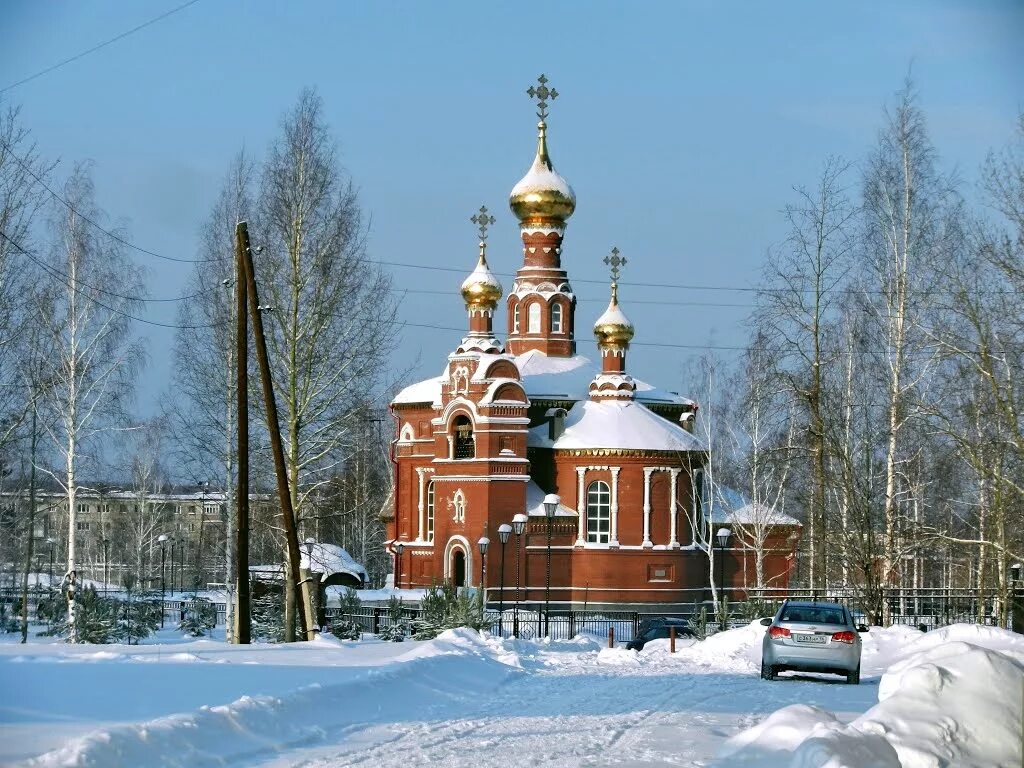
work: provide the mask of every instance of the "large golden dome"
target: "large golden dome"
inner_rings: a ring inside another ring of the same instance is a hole
[[[515,186],[511,192],[509,202],[511,210],[521,223],[535,223],[564,224],[575,210],[576,202],[575,194],[567,181],[555,171],[547,151],[546,138],[546,123],[542,120],[538,125],[539,132],[537,154],[531,167],[527,173]]]
[[[463,283],[460,290],[466,304],[467,309],[475,308],[494,309],[502,296],[503,290],[500,283],[490,270],[486,261],[484,243],[481,241],[479,259],[476,267]]]
[[[599,317],[594,326],[594,333],[599,347],[627,348],[635,333],[634,326],[618,305],[617,294],[617,283],[612,283],[610,304],[604,313]]]

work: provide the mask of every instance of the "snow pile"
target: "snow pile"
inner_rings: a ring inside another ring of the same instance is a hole
[[[888,653],[901,657],[881,678],[878,695],[879,703],[845,726],[830,712],[799,704],[779,710],[757,726],[730,739],[720,754],[730,766],[789,766],[793,768],[934,768],[945,766],[968,768],[1020,765],[1022,737],[1022,691],[1024,687],[1024,638],[994,628],[957,625],[927,634],[908,635],[902,630],[873,631],[876,656]],[[909,644],[899,649],[895,644],[901,636]]]
[[[469,630],[452,630],[406,654],[406,662],[354,671],[349,680],[335,684],[311,684],[280,696],[245,695],[224,706],[203,706],[192,712],[168,715],[146,721],[99,728],[27,763],[37,768],[73,768],[91,766],[180,766],[199,767],[251,761],[288,749],[339,737],[352,722],[416,717],[442,700],[458,700],[497,688],[519,672],[496,658],[511,659],[499,646]],[[322,651],[345,652],[325,641]]]
[[[620,647],[606,648],[601,649],[597,656],[597,661],[601,664],[621,666],[638,666],[640,663],[637,652]]]
[[[475,657],[499,663],[509,667],[522,668],[521,660],[518,653],[511,647],[509,642],[495,636],[479,633],[469,628],[461,627],[445,631],[432,640],[415,646],[412,650],[401,656],[398,660],[408,660],[428,658],[444,655],[458,655],[466,657]]]
[[[705,666],[723,670],[744,673],[759,669],[760,663],[762,639],[767,628],[760,624],[758,620],[753,620],[745,627],[718,632],[701,641],[682,648],[677,640],[677,657]]]

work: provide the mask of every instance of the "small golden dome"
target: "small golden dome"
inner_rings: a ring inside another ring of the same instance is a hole
[[[627,348],[635,333],[634,326],[619,307],[617,297],[617,283],[613,282],[611,286],[611,298],[609,306],[596,322],[593,329],[599,347]]]
[[[494,309],[501,297],[503,292],[501,284],[489,269],[485,254],[485,244],[481,240],[479,259],[476,267],[463,283],[460,290],[466,304],[467,309],[474,308]]]
[[[510,194],[509,204],[512,211],[521,223],[531,222],[564,224],[573,213],[576,205],[575,195],[571,187],[565,179],[555,171],[548,153],[546,141],[546,123],[542,120],[538,125],[539,132],[537,154],[529,171],[515,186]]]

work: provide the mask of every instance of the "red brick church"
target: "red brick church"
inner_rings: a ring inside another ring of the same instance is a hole
[[[449,356],[442,375],[403,388],[390,405],[398,427],[393,449],[395,477],[394,517],[388,521],[389,549],[402,545],[396,564],[397,587],[415,588],[450,579],[458,585],[478,586],[482,574],[478,540],[487,537],[486,582],[488,602],[498,603],[504,576],[503,601],[543,601],[548,588],[552,607],[674,608],[705,598],[708,584],[708,555],[694,538],[694,519],[703,513],[693,494],[694,478],[699,482],[708,451],[692,431],[697,404],[631,376],[626,357],[635,330],[619,303],[617,279],[623,260],[615,249],[605,261],[613,268],[609,306],[593,324],[601,365],[576,353],[576,298],[562,258],[565,229],[577,203],[573,189],[552,165],[547,144],[546,106],[557,95],[541,76],[540,87],[529,89],[540,105],[536,156],[528,172],[511,190],[509,206],[520,223],[524,257],[505,302],[509,334],[504,342],[493,332],[493,318],[503,292],[486,259],[486,228],[493,220],[484,209],[472,220],[480,225],[479,262],[460,287],[468,318],[468,332]],[[733,546],[721,554],[726,583],[742,584],[742,550]],[[766,570],[785,575],[790,561],[779,547],[767,559]],[[514,524],[517,514],[526,530],[500,545],[499,526]],[[549,519],[543,502],[548,494],[558,494],[560,502]]]

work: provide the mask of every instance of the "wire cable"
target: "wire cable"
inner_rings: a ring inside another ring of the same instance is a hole
[[[111,306],[84,292],[61,272],[51,267],[21,246],[0,229],[0,235],[16,249],[28,258],[51,277],[87,300],[112,313],[143,324],[158,327],[172,329],[200,329],[221,327],[224,323],[182,325],[145,319]]]
[[[188,1],[168,11],[118,35],[61,61],[7,86],[0,90],[1,94],[27,83],[86,56],[154,24],[166,18],[183,10],[200,0],[188,0]]]
[[[224,257],[209,259],[191,259],[164,255],[137,245],[112,232],[81,212],[65,198],[54,190],[21,158],[16,155],[8,143],[0,139],[0,146],[4,147],[12,159],[56,200],[81,219],[119,244],[139,252],[159,259],[181,263],[211,263],[227,261],[229,257]]]

